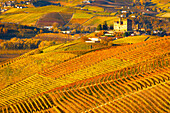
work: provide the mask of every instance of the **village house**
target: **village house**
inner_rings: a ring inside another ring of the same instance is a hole
[[[86,3],[89,4],[95,1],[93,0],[86,0],[82,1],[82,3]]]
[[[145,32],[146,31],[145,28],[142,28],[139,30]]]
[[[127,11],[121,11],[121,13],[130,13]]]
[[[118,19],[120,20],[114,21],[114,30],[118,32],[123,32],[132,31],[132,20],[128,19],[120,18]]]
[[[137,15],[132,13],[132,14],[128,16],[132,18],[137,18]]]
[[[104,37],[107,36],[109,36],[110,37],[114,35],[114,32],[115,31],[112,30],[104,32]],[[101,37],[100,36],[100,38],[101,38]]]
[[[45,28],[49,30],[50,32],[52,30],[53,26],[46,26],[42,27]]]
[[[70,31],[60,31],[64,34],[70,34],[72,32]]]

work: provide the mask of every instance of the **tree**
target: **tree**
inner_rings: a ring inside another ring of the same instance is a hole
[[[36,27],[34,30],[35,34],[37,31]]]
[[[8,31],[8,29],[7,28],[3,28],[3,32],[5,35]]]
[[[100,23],[97,27],[97,30],[102,30],[102,25]]]
[[[106,21],[104,21],[103,28],[103,30],[108,30],[108,26]]]
[[[113,25],[114,24],[110,25],[110,30],[113,30]]]
[[[44,32],[43,31],[42,29],[38,32],[40,32],[40,34]]]
[[[84,36],[82,36],[81,39],[82,42],[88,41],[89,40],[88,37]]]
[[[119,10],[116,12],[119,14],[121,14],[121,11]]]
[[[59,29],[56,27],[57,28],[53,28],[53,32],[58,32]]]
[[[108,44],[108,46],[112,46],[113,45],[112,41],[109,41]]]
[[[126,31],[124,34],[123,32],[123,37],[129,36],[128,35],[128,33]]]
[[[52,26],[54,27],[52,28],[55,28],[59,26],[59,23],[54,22]]]
[[[164,30],[162,28],[158,28],[159,32],[160,31]]]

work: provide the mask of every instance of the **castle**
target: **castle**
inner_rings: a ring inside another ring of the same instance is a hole
[[[116,31],[123,32],[132,31],[132,20],[128,19],[120,18],[118,19],[120,20],[114,21],[114,30]]]

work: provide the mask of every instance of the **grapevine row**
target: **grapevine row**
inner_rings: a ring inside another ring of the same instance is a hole
[[[80,86],[84,83],[84,80],[78,82],[71,78],[73,77],[67,78],[67,81],[56,79],[58,80],[49,79],[45,77],[38,75],[36,75],[16,84],[1,91],[0,94],[3,98],[1,99],[6,98],[3,100],[1,100],[1,104],[4,105],[8,105],[14,102],[16,102],[26,98],[28,98],[39,93],[55,88],[55,87],[61,89],[62,87],[60,86],[69,87],[76,87],[74,82]],[[169,56],[168,55],[164,55],[164,57],[160,58],[156,59],[158,60],[150,61],[146,62],[135,65],[132,67],[127,67],[121,70],[117,70],[116,73],[117,73],[115,77],[112,79],[119,79],[119,76],[120,77],[126,77],[128,76],[130,80],[131,77],[129,77],[130,75],[137,74],[141,72],[145,72],[149,70],[153,70],[155,68],[166,66],[170,64]],[[105,77],[108,76],[112,75],[116,72],[112,72],[107,74],[87,79],[85,83],[88,84],[89,82],[94,83],[96,83],[95,79],[100,79],[104,80]],[[71,85],[66,86],[68,81],[72,83]],[[23,92],[19,92],[18,89],[23,90]],[[38,89],[39,91],[35,90]],[[112,77],[108,78],[111,79],[111,78]],[[120,79],[121,80],[123,79],[120,78]],[[107,81],[102,81],[105,82]],[[129,72],[130,70],[130,74]]]
[[[7,109],[10,110],[21,112],[25,112],[27,111],[31,112],[36,111],[44,111],[48,109],[50,110],[53,109],[57,111],[64,112],[79,112],[95,110],[90,108],[95,108],[97,112],[98,111],[106,111],[108,110],[102,107],[100,108],[102,109],[96,109],[101,107],[98,107],[105,104],[107,105],[108,102],[115,102],[115,100],[121,98],[119,97],[124,98],[123,94],[124,95],[129,95],[146,89],[151,87],[151,88],[156,85],[163,84],[167,82],[169,82],[170,76],[170,72],[169,74],[170,67],[168,66],[169,67],[164,67],[145,72],[143,73],[131,75],[131,77],[120,77],[116,80],[114,76],[117,76],[117,72],[111,75],[108,75],[104,77],[104,81],[103,83],[103,78],[96,78],[92,83],[89,79],[89,81],[85,81],[84,84],[85,86],[78,84],[76,89],[73,87],[65,87],[65,90],[57,90],[53,91],[40,95],[37,97],[31,98],[24,101],[23,102],[10,105]],[[168,110],[164,108],[164,104],[160,103],[160,106],[166,111]],[[163,98],[167,99],[167,97],[163,95],[162,99]],[[6,109],[6,107],[3,107],[2,110]],[[113,103],[114,104],[113,106],[118,103]],[[169,104],[165,104],[166,107]],[[108,109],[113,109],[109,107]]]
[[[163,54],[169,53],[170,47],[168,41],[166,44],[166,40],[160,42],[162,43],[157,45],[158,42],[153,43],[145,45],[139,45],[141,46],[135,49],[136,45],[134,48],[129,47],[127,51],[124,47],[120,47],[97,52],[93,52],[74,59],[68,61],[54,67],[44,71],[45,72],[40,73],[40,74],[45,76],[52,77],[56,78],[64,76],[83,69],[89,70],[88,67],[92,67],[93,65],[95,68],[95,64],[98,63],[105,61],[111,62],[108,60],[112,59],[110,60],[114,59],[121,60],[121,62],[117,63],[119,64],[113,63],[119,67],[122,67],[121,63],[127,63],[130,65],[134,63],[138,63],[143,61],[146,60],[152,59]],[[162,47],[162,44],[163,44],[166,46]],[[138,44],[137,46],[139,46]],[[142,48],[142,52],[141,50]],[[156,49],[156,53],[155,51]]]

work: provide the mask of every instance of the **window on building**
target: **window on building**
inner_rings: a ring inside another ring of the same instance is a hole
[[[121,21],[121,25],[123,25],[123,21]]]
[[[119,24],[119,21],[117,21],[117,24]]]

